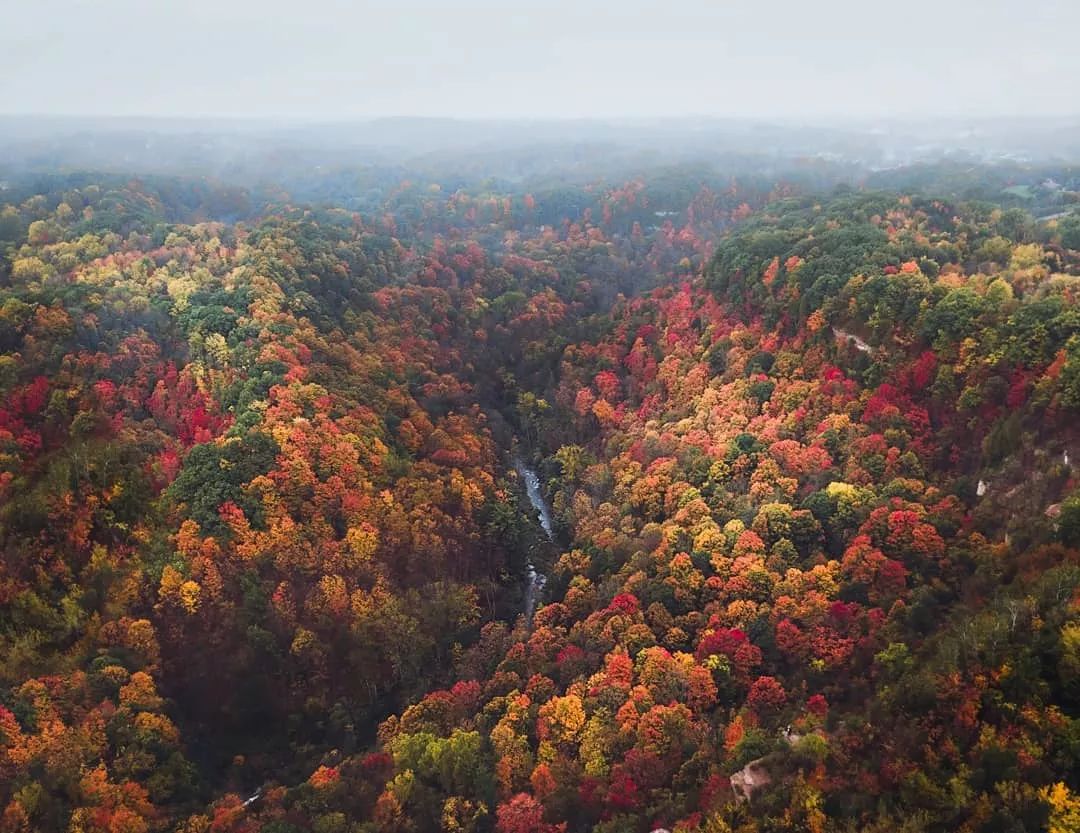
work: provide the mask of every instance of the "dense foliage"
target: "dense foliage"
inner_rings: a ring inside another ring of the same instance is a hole
[[[1039,221],[1015,206],[893,192],[796,195],[793,186],[707,181],[682,168],[623,183],[497,191],[402,183],[381,193],[376,210],[294,207],[284,196],[178,181],[52,178],[0,209],[0,826],[0,831],[271,833],[370,831],[605,831],[1071,831],[1080,823],[1080,433],[1080,224],[1075,215]],[[536,465],[556,520],[554,545],[538,529],[513,466],[515,456]],[[535,616],[521,616],[529,562],[551,574]]]

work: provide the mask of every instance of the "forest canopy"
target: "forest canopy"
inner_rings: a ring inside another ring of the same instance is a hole
[[[337,169],[307,178],[286,165],[276,181],[157,172],[13,173],[0,192],[0,833],[416,833],[891,831],[1074,831],[1080,828],[1080,247],[1080,169],[1059,163],[918,163],[887,170],[793,159],[767,167],[747,156],[716,165],[621,156],[592,179],[513,158],[498,176],[476,176],[465,153],[455,160]]]

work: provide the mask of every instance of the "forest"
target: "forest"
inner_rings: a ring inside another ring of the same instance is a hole
[[[278,178],[161,171],[4,169],[0,193],[0,833],[895,833],[1073,833],[1080,828],[1080,166],[1056,162],[944,160],[873,169],[812,159],[699,161],[619,157],[600,175],[556,171],[536,153],[488,174],[463,157],[303,174],[303,163],[284,165]],[[536,499],[550,514],[550,536],[537,518]]]

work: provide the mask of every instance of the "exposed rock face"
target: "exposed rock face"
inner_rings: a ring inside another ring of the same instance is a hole
[[[873,347],[859,337],[842,329],[837,327],[833,327],[833,333],[839,339],[848,341],[854,344],[855,348],[861,352],[866,353],[872,353]]]
[[[799,742],[803,737],[803,735],[796,732],[788,725],[781,733],[781,737],[787,742],[789,746],[793,746]]]
[[[732,775],[730,779],[731,786],[737,802],[749,802],[757,790],[771,783],[771,779],[763,764],[764,759],[757,759],[750,762],[742,769]]]
[[[771,783],[772,779],[764,765],[766,758],[762,757],[751,761],[729,778],[736,801],[740,803],[750,801],[757,790]],[[780,731],[780,737],[790,746],[794,746],[805,737],[788,726]]]

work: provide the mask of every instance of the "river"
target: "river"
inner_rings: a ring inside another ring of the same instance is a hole
[[[535,471],[525,465],[521,458],[515,458],[514,463],[515,469],[524,482],[527,496],[535,512],[540,525],[549,541],[554,542],[554,537],[551,512],[542,493],[538,476]],[[538,570],[531,559],[527,564],[524,613],[527,623],[531,623],[536,606],[547,580],[547,576]]]

